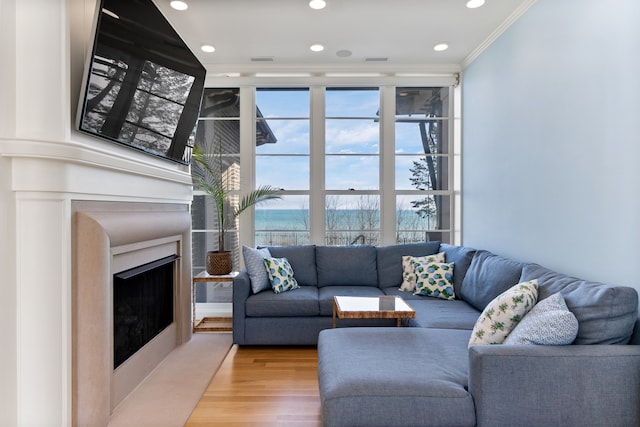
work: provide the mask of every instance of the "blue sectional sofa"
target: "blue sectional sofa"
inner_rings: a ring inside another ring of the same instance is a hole
[[[318,345],[318,372],[323,424],[331,426],[640,426],[640,334],[638,330],[638,294],[633,288],[586,281],[555,272],[536,264],[517,262],[487,251],[432,242],[382,247],[362,246],[341,247],[313,246],[268,247],[272,257],[287,257],[301,288],[279,294],[267,290],[253,294],[248,272],[242,271],[234,281],[233,310],[233,342],[242,345]],[[488,303],[516,284],[534,279],[538,282],[538,303],[559,292],[578,322],[577,336],[571,345],[535,345],[509,344],[468,346],[474,326]],[[416,311],[416,318],[408,320],[408,328],[386,327],[395,324],[384,320],[340,320],[339,328],[331,329],[333,295],[386,295],[401,295]],[[420,296],[398,290],[402,281],[402,255],[422,256],[438,253],[445,253],[446,263],[454,263],[453,284],[456,297],[451,300]]]
[[[301,289],[277,294],[269,290],[253,294],[249,273],[245,269],[234,278],[233,291],[233,342],[241,345],[317,345],[319,331],[332,327],[333,295],[384,296],[386,291],[395,292],[402,281],[401,256],[406,255],[417,256],[435,254],[440,250],[440,242],[421,243],[385,247],[363,246],[323,246],[309,245],[268,247],[271,256],[288,258]],[[387,320],[358,320],[351,322],[346,319],[340,321],[340,326],[359,325],[393,326],[395,321]]]

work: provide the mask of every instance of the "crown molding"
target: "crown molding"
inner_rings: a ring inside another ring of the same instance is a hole
[[[356,84],[360,85],[367,84],[378,85],[392,82],[397,84],[408,83],[416,84],[429,82],[430,84],[451,85],[456,84],[461,68],[459,64],[378,64],[374,65],[366,64],[335,65],[275,64],[223,64],[216,65],[206,64],[207,76],[205,86],[230,85],[228,84],[241,85],[301,85],[305,86],[317,84]]]
[[[520,5],[517,9],[488,36],[483,42],[466,57],[460,65],[463,70],[467,67],[491,45],[509,28],[534,5],[538,0],[528,0]]]

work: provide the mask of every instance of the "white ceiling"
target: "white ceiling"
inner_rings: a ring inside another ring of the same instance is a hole
[[[308,0],[185,0],[189,6],[186,11],[176,11],[169,6],[170,0],[153,0],[209,71],[218,70],[268,69],[272,67],[363,68],[418,68],[422,70],[456,71],[461,69],[529,8],[536,0],[489,0],[480,8],[470,9],[465,6],[467,0],[327,0],[327,8],[315,11],[309,7]],[[200,51],[201,44],[211,44],[217,49],[213,54]],[[443,52],[434,52],[433,45],[445,42],[450,48]],[[326,49],[318,53],[310,51],[309,46],[320,42]],[[342,50],[352,51],[351,57],[340,57],[336,53]],[[272,58],[273,62],[254,62],[251,58]],[[388,61],[366,61],[367,58],[388,58]]]

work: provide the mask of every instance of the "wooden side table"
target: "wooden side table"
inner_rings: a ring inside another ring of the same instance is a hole
[[[200,321],[196,323],[196,314],[195,287],[197,282],[232,282],[234,278],[238,275],[238,272],[234,272],[224,275],[210,275],[205,270],[193,277],[192,282],[192,331],[195,332],[198,330],[204,331],[213,330],[209,328],[199,328],[199,326],[213,320],[213,319],[204,316]],[[216,329],[217,330],[223,330],[221,329]]]

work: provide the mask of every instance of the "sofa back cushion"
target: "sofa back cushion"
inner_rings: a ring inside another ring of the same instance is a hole
[[[399,287],[403,282],[402,256],[423,256],[432,255],[438,253],[440,242],[425,242],[421,243],[411,243],[377,247],[377,270],[379,286],[383,288],[390,287]]]
[[[329,286],[357,285],[368,286],[377,286],[376,248],[373,246],[316,246],[316,262],[318,277],[318,287]]]
[[[316,266],[316,245],[293,245],[289,246],[267,246],[272,257],[279,258],[287,258],[294,273],[294,276],[299,285],[313,286],[317,286],[318,282],[318,278]]]
[[[522,272],[523,264],[492,253],[485,250],[478,250],[474,255],[461,285],[460,294],[462,299],[481,311],[496,297],[521,281],[520,277]]]
[[[574,314],[579,323],[578,334],[573,344],[626,344],[630,340],[638,314],[638,296],[635,288],[620,286],[616,286],[583,280],[555,272],[536,264],[525,264],[522,271],[521,280],[537,279],[539,286],[539,301],[557,292],[561,293],[569,310]]]
[[[461,295],[462,284],[467,271],[468,270],[476,250],[472,248],[461,246],[456,246],[442,243],[440,247],[439,251],[445,253],[445,263],[454,263],[454,273],[453,277],[455,294],[458,296]]]

